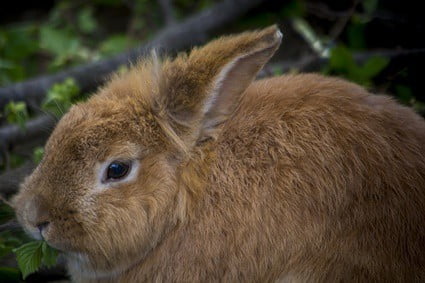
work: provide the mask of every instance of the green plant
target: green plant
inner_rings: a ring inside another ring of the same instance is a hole
[[[55,249],[51,248],[45,241],[33,241],[27,243],[23,245],[18,248],[13,249],[13,251],[16,255],[18,264],[20,269],[22,273],[23,279],[32,273],[36,272],[41,266],[45,266],[48,268],[53,266],[56,264],[58,253]]]
[[[68,78],[61,83],[57,83],[52,86],[49,90],[45,99],[42,106],[43,109],[56,115],[57,116],[62,116],[70,107],[74,101],[78,96],[80,94],[80,90],[78,86],[73,78]]]
[[[37,31],[37,26],[33,23],[29,23],[25,24],[18,24],[5,27],[0,27],[0,86],[17,81],[25,79],[29,75],[34,74],[36,69],[34,57],[33,56],[38,49],[38,44],[36,39]]]
[[[25,129],[25,122],[28,120],[29,116],[25,102],[15,102],[11,101],[6,105],[4,110],[6,117],[7,121],[10,123],[19,125],[20,129]]]
[[[32,158],[34,163],[38,164],[42,160],[44,153],[44,148],[42,147],[36,147],[35,149],[34,147],[33,154],[33,158]]]
[[[377,56],[373,56],[367,59],[364,63],[360,64],[356,62],[351,51],[343,45],[340,45],[335,47],[330,50],[329,64],[324,68],[323,72],[327,74],[337,74],[342,76],[352,81],[356,82],[365,86],[372,86],[372,79],[378,75],[389,63],[389,59],[384,57]]]

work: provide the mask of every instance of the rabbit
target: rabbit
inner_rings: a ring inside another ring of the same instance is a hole
[[[154,56],[140,61],[125,74],[115,75],[88,100],[75,104],[59,122],[46,143],[44,157],[32,174],[25,179],[13,201],[19,221],[28,233],[63,252],[71,279],[77,282],[425,282],[425,121],[418,114],[387,96],[371,94],[360,86],[342,79],[313,74],[286,75],[254,81],[256,75],[278,49],[283,36],[276,25],[263,29],[220,38],[173,59]]]

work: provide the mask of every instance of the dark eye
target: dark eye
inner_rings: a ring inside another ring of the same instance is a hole
[[[115,161],[108,166],[106,174],[106,179],[109,180],[117,180],[122,178],[126,176],[130,170],[130,164],[129,162]]]

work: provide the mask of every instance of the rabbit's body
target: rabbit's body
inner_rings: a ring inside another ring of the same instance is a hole
[[[28,180],[15,200],[20,220],[30,232],[41,220],[50,222],[48,228],[40,231],[49,243],[68,252],[69,270],[75,281],[145,282],[203,282],[218,281],[241,282],[328,282],[425,281],[425,121],[411,110],[397,104],[388,97],[369,94],[359,86],[341,80],[314,75],[283,76],[250,83],[250,79],[278,46],[273,27],[263,31],[218,41],[185,57],[164,63],[159,88],[155,88],[155,73],[137,70],[122,78],[116,79],[90,101],[74,108],[63,119],[51,137],[42,164]],[[93,157],[99,160],[132,159],[137,156],[133,170],[137,172],[113,184],[93,185]],[[217,75],[214,65],[226,60],[227,44],[241,48]],[[72,162],[85,165],[87,175],[76,178],[57,177],[58,172],[79,172]],[[213,72],[213,87],[200,86],[205,70]],[[199,107],[196,102],[204,92],[215,94]],[[226,78],[235,76],[244,88],[229,83]],[[252,76],[235,74],[241,65]],[[143,73],[145,82],[135,82],[135,78]],[[70,213],[64,217],[53,206]],[[198,59],[197,53],[214,60]],[[235,100],[225,94],[237,93]],[[38,216],[31,219],[32,207]]]

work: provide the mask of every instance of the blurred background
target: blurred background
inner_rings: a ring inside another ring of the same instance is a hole
[[[263,77],[302,72],[315,72],[342,77],[362,85],[374,93],[386,93],[425,116],[424,84],[421,77],[425,59],[425,21],[416,1],[382,0],[225,0],[157,0],[67,0],[55,1],[46,0],[27,2],[9,1],[7,7],[0,10],[0,196],[0,282],[20,282],[25,275],[28,282],[39,282],[67,280],[61,260],[46,254],[41,245],[33,245],[19,228],[7,200],[17,189],[19,184],[41,159],[45,141],[56,122],[72,103],[85,99],[99,87],[112,72],[126,72],[129,65],[155,47],[162,53],[175,54],[223,35],[278,24],[284,35],[281,48],[259,75]],[[23,245],[23,250],[15,249]]]

